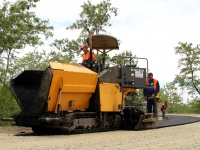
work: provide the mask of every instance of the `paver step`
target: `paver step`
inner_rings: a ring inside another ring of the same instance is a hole
[[[154,122],[158,121],[158,118],[150,118],[146,119],[143,119],[142,122]]]

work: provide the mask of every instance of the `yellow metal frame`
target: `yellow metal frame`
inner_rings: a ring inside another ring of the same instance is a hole
[[[103,82],[99,84],[100,100],[100,111],[103,112],[120,112],[120,110],[118,106],[122,103],[122,93],[120,89],[120,85],[116,83],[109,83]]]
[[[72,112],[75,110],[84,111],[89,107],[89,101],[92,95],[95,91],[98,79],[98,74],[80,65],[71,64],[53,63],[51,61],[50,65],[52,73],[52,80],[49,92],[48,99],[47,107],[47,111],[57,113],[57,107],[59,103],[61,111],[65,111]]]

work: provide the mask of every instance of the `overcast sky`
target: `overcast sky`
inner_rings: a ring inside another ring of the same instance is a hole
[[[195,46],[200,43],[199,38],[200,40],[200,0],[111,0],[112,7],[118,7],[118,16],[112,18],[112,27],[108,28],[107,32],[114,36],[121,41],[120,50],[114,52],[117,54],[126,50],[130,50],[138,57],[147,58],[149,63],[149,69],[160,82],[162,86],[169,81],[170,83],[178,72],[177,66],[178,56],[175,55],[174,51],[174,47],[178,46],[178,42],[184,42],[193,43]],[[81,11],[80,5],[87,1],[85,0],[41,0],[37,4],[36,13],[41,19],[50,19],[50,25],[54,26],[54,38],[50,39],[51,43],[55,39],[69,38],[70,39],[76,39],[79,33],[68,31],[65,28],[75,22],[76,19],[79,19],[79,14]],[[96,0],[90,0],[93,4],[99,2]]]
[[[154,77],[158,79],[162,85],[173,80],[173,79],[178,72],[177,66],[178,56],[175,55],[174,51],[174,47],[178,46],[178,42],[186,42],[193,43],[195,47],[197,43],[200,44],[200,8],[199,10],[200,0],[128,0],[111,0],[112,7],[118,7],[118,16],[112,18],[112,27],[108,28],[107,32],[114,36],[121,41],[120,51],[115,51],[116,54],[126,50],[130,50],[138,57],[147,58],[148,60],[150,73],[153,71]],[[81,11],[80,5],[82,5],[85,0],[58,0],[54,1],[46,0],[41,0],[37,5],[36,14],[42,18],[49,19],[51,24],[55,27],[54,34],[54,39],[68,38],[72,38],[76,39],[78,35],[76,32],[70,32],[64,29],[73,23],[77,19],[79,19],[79,14]],[[91,0],[92,4],[98,0]],[[144,66],[145,67],[146,62],[142,62]]]

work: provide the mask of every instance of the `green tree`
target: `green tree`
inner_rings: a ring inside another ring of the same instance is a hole
[[[136,55],[133,54],[132,51],[128,50],[130,51],[127,50],[126,51],[122,51],[124,52],[118,54],[111,58],[110,59],[108,63],[111,65],[116,65],[121,66],[128,65],[132,64],[130,65],[136,65],[137,67],[138,60],[137,62]]]
[[[75,23],[65,29],[70,30],[80,30],[80,34],[78,38],[75,40],[71,40],[67,39],[55,40],[51,45],[60,50],[63,52],[67,52],[73,58],[80,55],[80,46],[84,44],[86,44],[86,39],[88,36],[88,31],[92,33],[93,34],[98,34],[101,32],[105,33],[106,32],[105,28],[111,26],[111,19],[112,13],[115,17],[117,14],[117,8],[111,6],[110,0],[105,0],[95,5],[91,3],[91,1],[84,2],[84,3],[85,4],[81,5],[82,11],[79,16],[80,16],[80,19],[77,19]]]
[[[176,75],[174,82],[178,84],[182,89],[186,88],[189,92],[189,94],[196,94],[200,95],[199,86],[200,88],[200,78],[199,74],[200,66],[200,52],[199,45],[198,45],[195,47],[193,47],[192,43],[184,43],[180,42],[179,44],[180,45],[175,48],[175,52],[176,54],[181,56],[178,62],[178,67],[180,70],[180,71],[179,75]]]
[[[60,51],[56,53],[59,54],[57,53],[62,54],[64,55],[60,55],[60,58],[63,57],[65,58],[65,61],[63,62],[73,63],[77,62],[76,58],[80,53],[81,52],[79,46],[80,48],[79,42],[80,42],[79,38],[78,40],[71,40],[70,42],[70,40],[66,38],[66,39],[57,40],[57,39],[52,43],[49,45],[53,48],[57,50],[54,51]],[[56,56],[55,54],[54,56]],[[53,55],[53,52],[52,53]]]
[[[31,11],[32,8],[36,7],[36,3],[40,0],[17,0],[14,2],[3,1],[3,3],[0,7],[0,66],[1,64],[0,73],[0,99],[1,115],[3,114],[7,115],[12,114],[20,110],[17,106],[16,102],[13,98],[10,93],[9,84],[10,79],[15,75],[18,68],[17,64],[18,54],[24,50],[28,46],[32,47],[43,44],[42,39],[42,34],[46,38],[50,37],[54,34],[52,34],[53,27],[48,25],[50,21],[46,20],[42,20],[36,16],[34,12]]]
[[[0,7],[0,40],[0,62],[1,66],[3,66],[0,71],[1,71],[1,84],[5,84],[9,79],[10,77],[9,75],[13,73],[13,70],[15,70],[15,60],[17,60],[17,54],[28,45],[31,46],[35,46],[43,44],[42,40],[41,39],[41,35],[43,35],[47,38],[53,35],[51,31],[53,28],[52,26],[48,26],[49,22],[48,20],[42,20],[36,16],[34,12],[30,11],[30,9],[36,7],[36,2],[39,0],[18,0],[14,3],[13,3],[5,1],[3,2],[3,6]]]
[[[69,62],[74,62],[71,57],[63,52],[57,52],[52,50],[49,52],[48,52],[45,50],[39,51],[35,49],[33,52],[26,53],[25,56],[24,56],[20,58],[16,61],[16,73],[18,74],[24,70],[45,70],[48,66],[49,64],[47,63],[52,62],[62,62],[60,63]]]
[[[190,102],[189,103],[188,105],[190,109],[189,110],[190,113],[200,113],[200,100],[198,99],[194,99]]]
[[[16,73],[18,74],[22,72],[24,70],[44,70],[48,65],[48,61],[46,61],[47,57],[49,56],[45,50],[39,51],[35,49],[33,52],[26,53],[23,57],[19,58],[16,62],[17,67],[16,69]]]
[[[66,28],[68,29],[80,29],[83,35],[88,34],[87,31],[88,30],[94,34],[98,34],[101,32],[106,32],[105,27],[107,27],[112,26],[111,21],[111,15],[114,14],[114,16],[117,16],[117,8],[111,6],[110,0],[106,0],[101,2],[98,4],[94,5],[89,1],[88,1],[82,5],[81,4],[82,10],[81,14],[80,12],[80,18],[82,19],[76,20],[77,21],[70,26]]]
[[[167,101],[168,105],[168,112],[172,113],[177,112],[177,106],[181,105],[179,104],[183,104],[182,102],[183,100],[181,96],[182,94],[181,92],[180,94],[176,91],[178,91],[178,89],[173,82],[169,82],[171,83],[167,83],[163,88],[163,91],[161,99],[164,101]]]
[[[183,103],[182,102],[181,94],[177,93],[177,88],[174,88],[174,83],[168,83],[163,87],[165,88],[161,88],[159,93],[161,105],[163,102],[167,102],[168,105],[167,112],[172,113],[190,113],[190,111],[188,105]],[[178,101],[175,99],[178,98]],[[172,90],[171,88],[172,86]]]
[[[168,103],[168,95],[166,93],[168,92],[165,92],[166,90],[165,86],[164,88],[160,88],[159,95],[161,103],[166,102]]]

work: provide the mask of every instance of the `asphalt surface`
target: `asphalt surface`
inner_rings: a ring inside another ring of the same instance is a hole
[[[174,126],[187,124],[196,122],[200,121],[200,117],[187,116],[173,115],[166,115],[166,116],[168,119],[159,120],[157,123],[157,127],[160,128]]]

